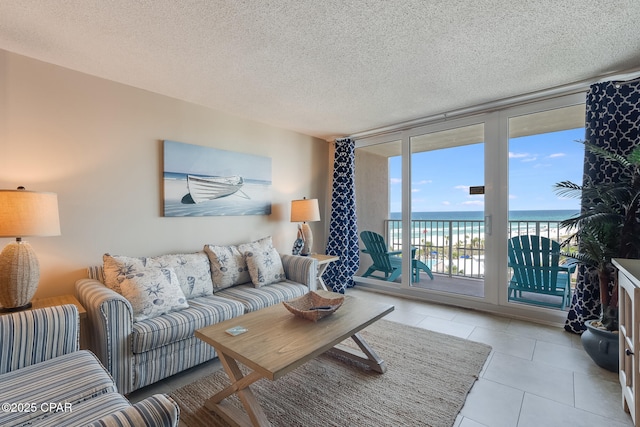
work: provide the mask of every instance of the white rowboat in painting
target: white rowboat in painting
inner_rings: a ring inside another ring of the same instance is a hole
[[[239,191],[245,182],[241,176],[217,177],[200,177],[191,175],[187,175],[187,183],[190,195],[195,203],[199,203],[231,195]]]

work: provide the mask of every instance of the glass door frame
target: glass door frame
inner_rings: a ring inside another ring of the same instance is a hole
[[[500,201],[504,203],[503,211],[508,215],[509,205],[508,195],[509,173],[508,159],[509,143],[509,120],[513,118],[572,106],[586,103],[586,91],[574,94],[560,97],[519,106],[513,107],[500,111],[499,120],[502,126],[500,137],[501,145],[504,145],[502,152],[507,154],[506,158],[502,160],[502,168],[505,172],[505,177],[502,183],[504,188],[500,192],[503,196]],[[500,259],[504,264],[504,268],[501,269],[504,278],[498,282],[502,285],[499,290],[498,304],[502,306],[506,306],[513,310],[521,310],[532,313],[536,313],[549,314],[550,317],[557,318],[555,314],[559,314],[563,322],[566,318],[566,312],[540,307],[509,302],[507,290],[509,277],[508,272],[507,251],[506,242],[508,238],[507,225],[508,227],[508,219],[507,217],[502,228],[505,234],[504,239],[505,244],[501,246],[500,250],[504,252]]]
[[[412,154],[411,139],[415,137],[419,137],[423,135],[458,129],[481,124],[484,128],[484,157],[486,158],[486,148],[487,135],[486,124],[489,114],[482,114],[469,117],[444,121],[436,124],[418,127],[403,132],[403,198],[403,231],[402,235],[403,249],[403,253],[410,253],[412,244],[411,227],[404,224],[412,224],[412,173],[411,166]],[[456,297],[473,300],[487,300],[486,287],[484,297],[471,296],[460,294],[455,294]],[[411,257],[403,257],[403,271],[411,271]],[[402,282],[402,286],[407,288],[418,289],[411,286],[409,274],[406,279],[403,277]],[[426,292],[444,296],[455,295],[447,292],[431,290],[422,290]],[[487,180],[487,176],[486,161],[483,160],[484,178],[484,183],[478,183],[486,186]],[[483,208],[485,219],[487,215],[486,204]],[[485,266],[487,263],[487,253],[485,250]],[[489,236],[485,232],[485,246],[486,240]],[[487,272],[485,267],[485,277],[483,281],[487,280],[486,276]]]
[[[543,111],[556,109],[585,103],[586,91],[582,91],[546,99],[529,101],[520,105],[502,107],[494,111],[457,118],[450,118],[445,115],[433,122],[416,127],[373,136],[355,138],[356,148],[394,141],[402,141],[402,246],[403,253],[411,253],[411,229],[403,224],[411,224],[411,153],[410,138],[421,134],[437,132],[476,124],[484,123],[485,220],[491,221],[485,236],[485,298],[472,297],[410,287],[410,274],[402,275],[400,288],[396,282],[393,286],[375,284],[375,288],[413,298],[419,298],[442,303],[477,309],[523,318],[527,318],[546,323],[564,323],[566,313],[533,306],[511,303],[507,299],[508,273],[507,250],[508,228],[508,182],[509,118]],[[411,271],[410,257],[403,257],[403,271]],[[360,282],[368,286],[372,281],[364,279]]]
[[[488,114],[481,114],[468,117],[450,120],[386,134],[355,140],[356,149],[388,142],[401,141],[402,145],[402,174],[401,178],[402,182],[402,210],[402,254],[411,254],[411,226],[404,226],[411,223],[411,208],[412,204],[411,197],[411,138],[422,135],[480,124],[485,124],[485,159],[486,157],[486,142],[487,138],[486,125]],[[452,302],[447,298],[453,294],[436,291],[416,288],[411,286],[411,274],[402,274],[400,288],[404,293],[414,291],[428,293],[442,296],[448,304]],[[371,279],[357,278],[361,282],[382,287],[398,288],[398,283],[389,286],[383,282]],[[412,269],[410,256],[402,256],[402,270],[410,272]],[[487,291],[485,287],[485,294],[484,298],[461,295],[457,295],[458,298],[464,298],[476,300],[483,300],[487,298]],[[487,178],[487,170],[485,164],[485,186]],[[485,282],[487,279],[487,272],[485,267]],[[440,298],[429,298],[435,300]],[[485,206],[485,216],[487,215]],[[487,257],[484,262],[487,263]]]

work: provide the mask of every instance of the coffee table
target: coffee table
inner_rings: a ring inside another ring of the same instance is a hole
[[[281,303],[197,330],[194,335],[216,349],[219,358],[232,384],[205,401],[205,407],[217,413],[233,426],[269,426],[269,421],[249,386],[259,379],[264,378],[274,381],[308,361],[329,350],[365,363],[378,373],[386,372],[386,364],[357,332],[394,310],[392,305],[360,300],[346,294],[344,303],[334,314],[315,322],[294,316]],[[236,393],[247,414],[222,400]],[[234,336],[229,335],[226,330],[237,326],[247,327],[247,332]],[[338,345],[348,338],[353,339],[361,351]],[[238,366],[238,361],[252,370],[245,376]],[[316,291],[321,295],[328,298],[340,295],[327,291]]]

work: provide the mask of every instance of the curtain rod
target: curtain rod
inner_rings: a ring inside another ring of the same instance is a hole
[[[491,112],[503,108],[530,103],[547,99],[586,91],[592,84],[615,80],[620,80],[627,84],[634,81],[640,81],[640,69],[633,69],[622,73],[618,72],[600,76],[565,85],[555,87],[525,94],[497,100],[473,106],[403,122],[398,123],[374,129],[358,132],[347,137],[354,139],[360,139],[408,129],[429,124],[436,122],[445,121],[452,118],[457,118]]]
[[[640,77],[634,79],[623,81],[615,81],[614,83],[616,87],[621,87],[619,86],[635,83],[640,81]]]

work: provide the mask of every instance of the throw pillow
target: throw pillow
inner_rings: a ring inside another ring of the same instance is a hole
[[[164,255],[148,259],[148,266],[162,268],[169,267],[174,269],[179,283],[185,296],[189,299],[213,294],[213,286],[208,257],[204,252]]]
[[[134,321],[139,321],[151,318],[176,310],[187,308],[189,307],[184,294],[181,288],[175,272],[172,268],[148,268],[139,270],[137,274],[126,278],[120,283],[121,293],[130,303],[132,307]]]
[[[209,258],[210,266],[210,273],[213,284],[214,291],[221,290],[239,284],[245,283],[251,280],[244,257],[239,251],[236,246],[225,246],[205,245],[204,250]]]
[[[270,249],[268,248],[273,248],[272,237],[268,235],[267,237],[248,243],[238,245],[238,249],[240,253],[244,254],[247,252],[257,252],[263,250]]]
[[[282,262],[279,254],[275,248],[270,248],[264,248],[254,252],[252,251],[245,252],[245,257],[251,278],[252,282],[256,288],[285,280],[285,274]]]
[[[119,293],[121,293],[120,285],[125,279],[134,277],[141,270],[147,268],[148,258],[142,257],[112,256],[108,254],[104,254],[103,259],[103,265],[105,285],[109,288]]]

